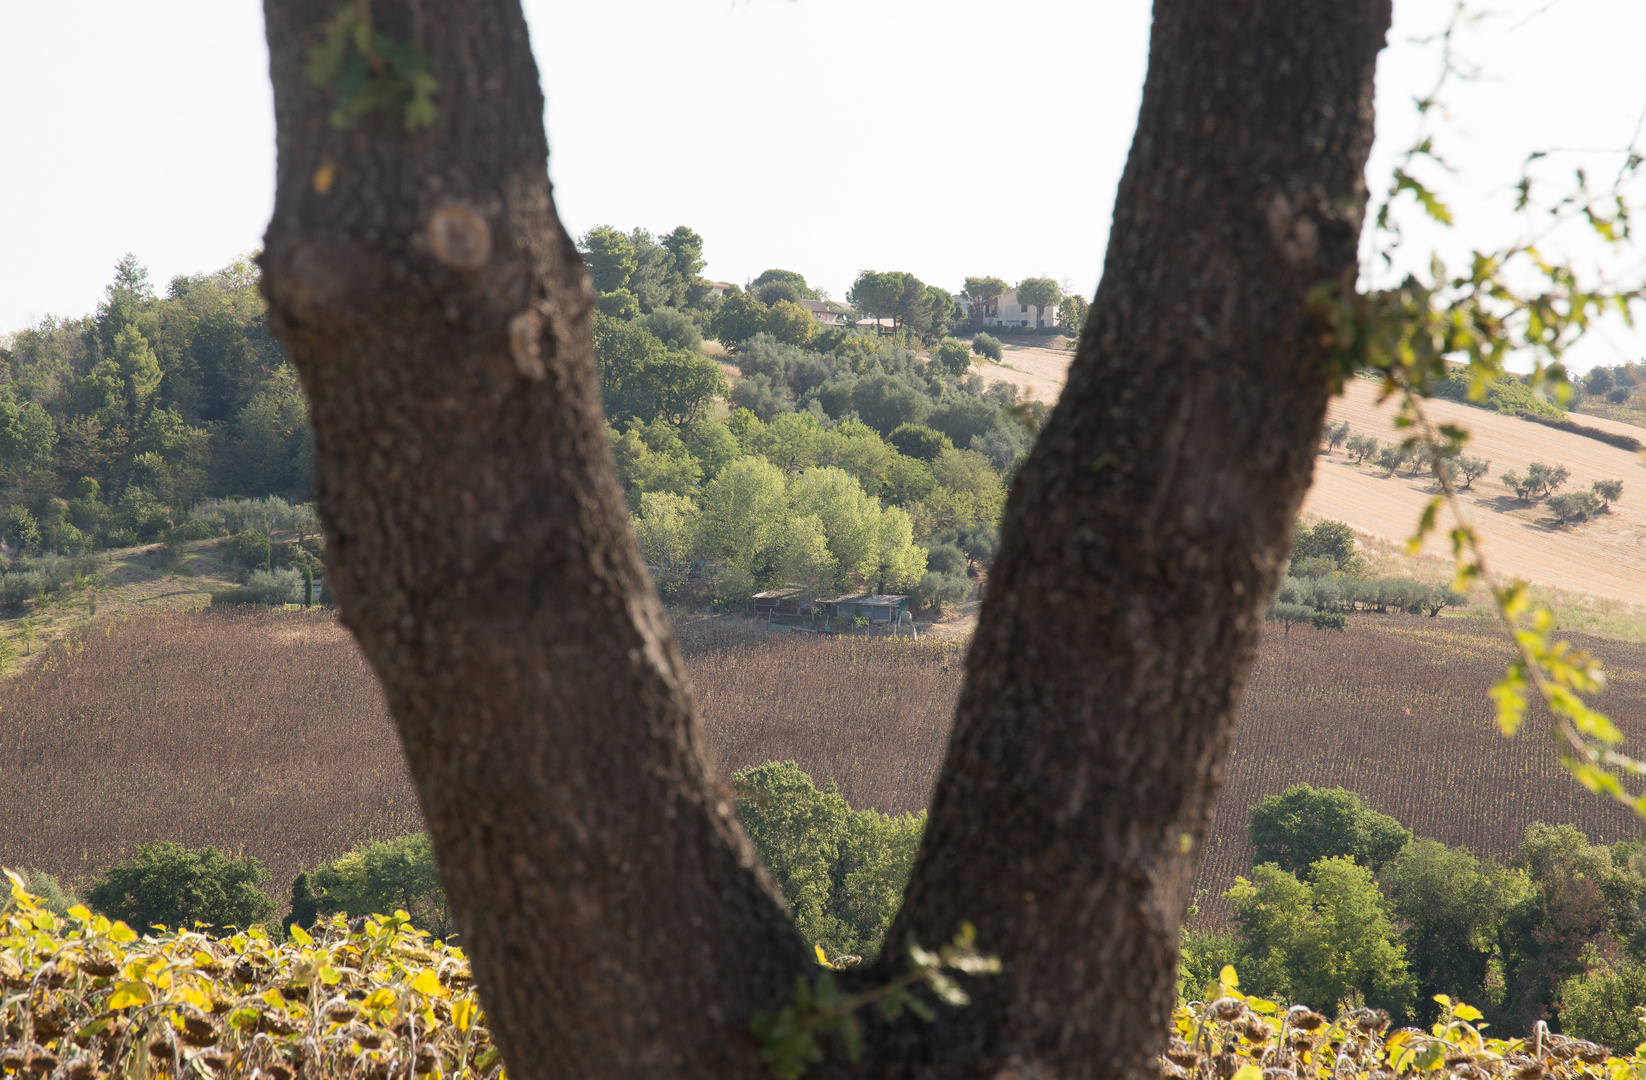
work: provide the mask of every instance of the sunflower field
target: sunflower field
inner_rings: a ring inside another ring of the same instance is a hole
[[[75,1080],[177,1078],[268,1080],[319,1080],[323,1078],[503,1080],[503,1065],[485,1026],[462,950],[430,940],[404,913],[319,923],[310,933],[294,925],[289,942],[277,943],[259,927],[220,937],[194,930],[154,927],[148,936],[77,906],[55,915],[8,870],[12,890],[0,918],[0,1075]]]

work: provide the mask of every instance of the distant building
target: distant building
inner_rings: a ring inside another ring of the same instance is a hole
[[[770,590],[755,594],[752,598],[755,614],[771,617],[792,616],[810,616],[813,612],[813,602],[800,588]]]
[[[709,288],[709,296],[716,298],[724,297],[729,289],[734,287],[732,283],[725,282],[707,281]]]
[[[985,304],[979,321],[985,326],[1018,326],[1027,327],[1034,324],[1034,310],[1031,305],[1020,303],[1017,298],[1016,289],[1007,291],[1000,297]],[[959,298],[970,309],[975,306],[970,300]]]
[[[909,595],[873,594],[860,594],[838,597],[831,600],[819,601],[829,613],[844,618],[862,617],[873,623],[902,622],[908,615],[910,599]]]
[[[853,325],[851,308],[833,301],[809,300],[803,299],[798,302],[810,312],[820,325],[827,327],[838,327],[845,328]]]

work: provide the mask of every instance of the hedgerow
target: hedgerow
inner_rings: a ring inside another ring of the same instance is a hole
[[[0,916],[0,1074],[32,1074],[76,1080],[166,1077],[385,1080],[417,1074],[473,1080],[503,1080],[503,1067],[480,1012],[467,959],[459,948],[429,940],[402,912],[347,921],[339,916],[309,932],[292,926],[288,942],[278,943],[259,926],[220,937],[196,930],[156,927],[146,936],[76,905],[57,916],[25,889],[22,877],[7,871],[13,887]]]

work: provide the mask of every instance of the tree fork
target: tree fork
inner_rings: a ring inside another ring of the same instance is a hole
[[[588,331],[590,296],[580,261],[552,208],[538,79],[517,0],[376,3],[377,30],[426,50],[437,85],[433,125],[412,133],[387,114],[332,128],[332,97],[304,75],[333,0],[265,0],[280,145],[277,198],[262,260],[271,318],[306,386],[316,430],[316,492],[328,539],[328,585],[384,685],[493,1029],[514,1076],[762,1076],[748,1019],[785,1002],[807,959],[705,759],[673,635],[633,545],[604,434]],[[1171,1002],[1177,931],[1217,790],[1241,688],[1311,468],[1330,387],[1311,288],[1353,282],[1376,53],[1389,20],[1388,0],[1158,0],[1139,130],[1117,200],[1105,272],[1064,395],[1016,485],[925,842],[886,956],[909,935],[934,946],[969,918],[1006,972],[973,986],[974,1005],[929,1027],[875,1028],[867,1065],[880,1076],[1153,1076]]]

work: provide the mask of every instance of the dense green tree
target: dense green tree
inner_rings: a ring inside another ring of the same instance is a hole
[[[999,476],[992,468],[988,459],[975,451],[957,448],[943,451],[931,463],[931,470],[936,486],[923,500],[928,509],[948,525],[962,525],[997,522],[1004,503],[1006,492]]]
[[[933,360],[944,373],[956,377],[964,377],[970,370],[973,354],[970,346],[962,341],[950,339],[940,343],[933,352]]]
[[[934,461],[944,450],[953,449],[954,444],[947,435],[929,426],[921,424],[905,423],[892,431],[887,440],[902,454],[927,462]]]
[[[988,432],[997,422],[1000,410],[990,401],[967,396],[953,396],[932,409],[925,421],[928,426],[946,435],[956,447],[970,447],[974,439]]]
[[[612,292],[626,287],[637,266],[634,244],[629,236],[609,226],[601,225],[589,230],[581,239],[580,243],[595,291],[600,294]]]
[[[1411,973],[1416,981],[1418,1003],[1429,1003],[1437,993],[1474,1004],[1488,1004],[1496,991],[1487,985],[1493,960],[1500,959],[1499,931],[1507,914],[1530,897],[1533,885],[1524,871],[1508,869],[1432,840],[1419,840],[1407,845],[1383,867],[1378,879],[1395,915],[1405,927],[1401,936]]]
[[[735,569],[751,573],[756,555],[766,546],[787,508],[786,486],[783,472],[764,458],[750,456],[734,461],[704,488],[701,500],[703,514],[701,527],[704,549],[710,555],[727,560]]]
[[[876,374],[857,380],[851,391],[851,405],[863,422],[883,435],[888,435],[902,424],[923,422],[931,407],[926,394],[893,375]]]
[[[768,308],[755,297],[747,293],[737,291],[728,293],[708,321],[709,332],[724,345],[735,346],[767,331]]]
[[[911,275],[901,272],[863,271],[847,292],[847,302],[853,307],[876,319],[892,318],[895,328],[910,311],[913,300],[924,298],[924,287]]]
[[[594,348],[607,415],[614,421],[663,419],[677,427],[686,427],[702,416],[712,399],[727,392],[724,376],[716,363],[698,351],[668,348],[643,326],[596,314],[593,321]]]
[[[1018,302],[1036,308],[1036,329],[1044,328],[1044,312],[1046,308],[1056,305],[1063,295],[1061,287],[1054,279],[1042,277],[1025,279],[1018,284],[1016,291]]]
[[[627,283],[627,288],[634,294],[642,312],[648,314],[661,306],[681,307],[686,303],[687,283],[676,271],[674,256],[645,229],[637,228],[630,235],[636,264]]]
[[[1412,833],[1394,819],[1372,809],[1359,794],[1340,788],[1317,789],[1307,784],[1295,784],[1278,795],[1265,795],[1251,811],[1248,830],[1257,863],[1274,863],[1287,872],[1302,873],[1323,857],[1345,857],[1374,870],[1381,868],[1412,840]]]
[[[874,956],[899,904],[925,820],[924,813],[888,817],[871,810],[853,811],[830,783],[822,792],[794,762],[774,762],[735,773],[731,782],[738,795],[737,814],[766,867],[780,887],[799,931],[807,942],[820,944],[829,955]]]
[[[276,906],[260,887],[269,875],[252,857],[232,858],[213,846],[192,849],[171,842],[139,846],[132,858],[105,871],[86,894],[88,905],[108,918],[122,920],[140,933],[157,924],[173,929],[191,929],[197,921],[218,928],[233,926],[244,928],[272,917]]]
[[[306,399],[289,364],[277,368],[234,418],[235,441],[230,455],[233,492],[251,497],[277,494],[299,500],[307,497],[313,466],[313,436]],[[174,433],[173,439],[192,439],[191,446],[199,446],[197,429]],[[182,466],[183,458],[167,457]],[[167,430],[177,432],[169,420]],[[142,445],[141,437],[133,447]]]
[[[640,319],[640,324],[669,348],[702,351],[702,337],[696,323],[685,313],[671,307],[660,307]]]
[[[1628,1053],[1646,1040],[1643,1009],[1646,1005],[1646,965],[1630,957],[1602,956],[1597,951],[1581,974],[1569,977],[1559,988],[1559,1028],[1562,1034],[1593,1041],[1610,1048],[1620,1056]]]
[[[1291,558],[1293,565],[1310,558],[1328,558],[1335,569],[1348,569],[1355,556],[1355,534],[1352,527],[1343,522],[1324,520],[1309,528],[1298,522],[1294,530],[1294,537],[1291,549]]]
[[[702,256],[704,245],[703,237],[688,227],[680,224],[661,240],[661,244],[670,255],[672,274],[689,289],[701,282],[699,274],[706,264]],[[688,296],[688,301],[695,303],[698,298]]]
[[[971,308],[970,313],[974,326],[980,326],[988,305],[997,300],[1008,290],[1008,285],[1003,279],[991,276],[965,278],[962,291],[967,298]]]
[[[818,322],[808,310],[793,301],[781,299],[771,305],[766,314],[764,330],[779,342],[797,346],[807,346],[818,337],[820,330]]]
[[[767,269],[749,283],[749,292],[756,293],[769,284],[786,284],[794,290],[798,299],[819,300],[820,296],[807,283],[803,275],[793,271],[778,269]]]
[[[1058,329],[1071,336],[1078,336],[1084,328],[1090,305],[1082,296],[1071,294],[1060,299],[1056,311],[1056,324]]]
[[[356,916],[404,911],[412,916],[414,925],[442,939],[455,932],[427,833],[417,833],[389,840],[371,841],[321,866],[311,877],[320,915],[339,913]]]
[[[637,319],[641,313],[640,303],[635,295],[626,288],[620,288],[609,292],[599,294],[596,300],[596,308],[602,315],[625,321]]]
[[[1347,858],[1322,858],[1309,866],[1307,882],[1269,862],[1255,867],[1252,880],[1240,878],[1228,893],[1242,940],[1237,968],[1244,986],[1334,1015],[1347,1003],[1358,1000],[1400,1016],[1408,1015],[1415,1003],[1415,985],[1387,905],[1368,869]]]
[[[619,435],[612,427],[608,429],[620,481],[624,486],[631,508],[640,508],[645,493],[662,492],[683,497],[695,493],[703,475],[702,466],[688,449],[676,430],[661,419],[646,423],[632,418]]]
[[[660,566],[669,567],[689,561],[699,544],[698,523],[701,513],[695,502],[686,496],[659,491],[643,493],[639,500],[639,509],[633,520],[637,539],[648,561]]]
[[[839,468],[820,466],[808,469],[791,481],[789,496],[796,515],[814,515],[821,526],[829,550],[837,561],[842,573],[864,578],[877,577],[881,557],[880,544],[881,518],[884,512],[876,499],[866,494],[855,479]]]

